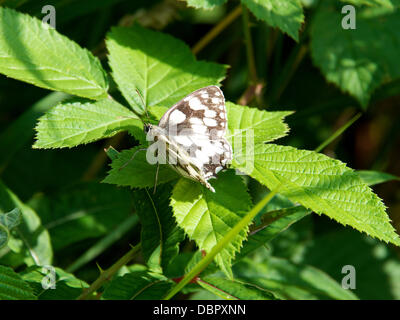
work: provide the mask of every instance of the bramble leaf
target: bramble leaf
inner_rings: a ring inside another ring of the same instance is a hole
[[[16,265],[22,264],[24,262],[29,265],[35,264],[40,265],[47,265],[51,264],[53,256],[53,252],[48,231],[43,226],[40,218],[34,210],[20,201],[16,195],[1,182],[0,183],[0,211],[6,211],[16,207],[21,211],[22,215],[21,223],[14,228],[16,234],[10,237],[9,246],[12,249],[0,252],[0,258],[5,259],[11,255]],[[2,249],[8,249],[7,247]]]
[[[396,0],[340,0],[343,2],[349,3],[360,6],[363,5],[373,6],[382,7],[392,8],[397,5],[399,5],[399,3],[396,3]]]
[[[228,0],[186,0],[188,6],[196,8],[208,9],[212,9],[217,6],[224,4]]]
[[[302,300],[317,299],[334,299],[353,300],[358,298],[349,290],[345,290],[336,281],[320,270],[311,266],[299,264],[295,264],[287,260],[274,257],[269,257],[260,261],[256,261],[246,258],[234,266],[234,272],[236,277],[266,290],[273,292],[274,295],[281,299],[298,299]]]
[[[259,225],[253,225],[247,239],[243,244],[243,246],[238,254],[235,259],[235,262],[246,256],[255,250],[262,246],[266,245],[266,244],[292,225],[310,213],[308,210],[301,206],[295,206],[278,210],[270,211],[264,214],[261,218],[265,217],[268,222],[264,228],[262,223]],[[280,218],[274,221],[272,217],[276,214]]]
[[[15,272],[11,268],[4,266],[0,265],[0,300],[36,300],[36,297],[34,296],[32,288]]]
[[[83,102],[61,103],[56,106],[40,118],[36,128],[37,133],[36,137],[36,141],[32,148],[58,148],[71,147],[95,141],[104,138],[110,137],[123,130],[130,130],[138,134],[142,132],[142,123],[135,114],[112,99],[105,99],[95,102]]]
[[[43,281],[49,274],[50,270],[41,266],[31,266],[22,272],[20,275],[33,289],[34,293],[38,300],[72,300],[77,298],[82,293],[83,289],[89,287],[87,283],[77,278],[72,274],[66,272],[60,268],[54,267],[54,286],[53,288],[51,283],[47,284],[51,286],[47,289],[43,289]]]
[[[21,213],[20,209],[16,208],[11,211],[3,214],[0,214],[0,248],[4,247],[7,243],[9,239],[11,230],[20,224],[21,220]]]
[[[141,232],[141,244],[143,257],[152,271],[163,271],[178,253],[179,249],[179,244],[184,238],[184,233],[177,225],[169,203],[170,194],[172,189],[169,185],[162,185],[157,187],[156,194],[146,190],[138,190],[133,193],[134,201],[134,205],[139,216],[142,227]]]
[[[226,234],[230,230],[245,216],[251,205],[251,201],[241,177],[236,175],[231,171],[227,171],[219,174],[218,179],[209,181],[216,190],[215,194],[196,182],[183,178],[175,185],[171,199],[171,203],[175,217],[179,226],[183,229],[190,239],[194,240],[200,249],[209,252]],[[230,266],[235,254],[240,248],[245,237],[246,239],[247,229],[243,229],[230,244],[223,249],[216,257],[215,260],[219,267],[231,278],[231,273]]]
[[[138,187],[138,188],[153,187],[156,179],[157,164],[151,165],[146,159],[146,150],[142,145],[128,150],[124,150],[118,154],[118,157],[114,159],[111,164],[112,169],[109,172],[107,176],[103,181],[105,183],[115,184],[119,186],[129,186],[133,188]],[[163,164],[159,168],[157,183],[159,184],[174,180],[179,178],[179,176],[169,165]]]
[[[383,172],[376,171],[370,170],[358,170],[357,173],[364,182],[370,186],[394,180],[400,181],[400,178],[396,176]]]
[[[102,295],[102,299],[111,300],[160,300],[170,288],[172,286],[173,282],[159,275],[145,271],[134,271],[123,276],[115,278],[107,287]]]
[[[107,97],[108,84],[106,74],[97,58],[68,38],[60,34],[54,29],[43,23],[39,19],[18,12],[8,8],[0,8],[0,72],[9,77],[24,81],[46,89],[61,91],[83,97],[94,99],[101,99]]]
[[[322,71],[328,81],[333,83],[357,99],[365,109],[374,90],[384,83],[394,79],[400,78],[400,66],[398,59],[400,52],[400,11],[384,10],[377,8],[369,8],[357,11],[356,29],[345,30],[341,27],[342,13],[328,1],[319,8],[315,15],[311,29],[311,50],[313,61]]]
[[[40,215],[43,225],[49,232],[51,237],[53,248],[57,251],[70,245],[86,239],[91,239],[99,237],[109,233],[132,214],[133,207],[132,198],[129,190],[121,189],[105,184],[101,184],[97,183],[87,183],[75,184],[71,187],[65,188],[61,192],[54,193],[50,196],[38,195],[31,199],[28,204]]]
[[[241,0],[257,18],[262,20],[272,27],[277,27],[297,41],[299,40],[299,30],[304,20],[304,16],[300,0],[286,0],[282,1],[268,0]]]
[[[239,139],[243,140],[242,145],[243,147],[248,139],[252,139],[254,144],[270,142],[284,136],[288,133],[289,129],[286,123],[283,122],[283,118],[291,114],[291,111],[278,111],[270,112],[247,107],[245,106],[237,105],[231,102],[226,102],[228,125],[229,132],[227,132],[226,137],[231,143],[234,150],[235,150],[235,142]]]
[[[106,42],[109,53],[109,62],[112,69],[112,74],[120,90],[127,101],[140,114],[144,113],[143,103],[136,90],[140,92],[146,107],[160,105],[170,107],[188,94],[202,87],[210,85],[218,85],[225,76],[226,66],[210,62],[196,61],[189,48],[185,43],[168,35],[143,28],[137,25],[130,28],[115,27],[108,33]]]
[[[241,281],[235,279],[233,280],[220,278],[216,277],[208,276],[198,280],[197,283],[205,289],[226,300],[277,300],[273,293],[269,291],[254,285]]]
[[[392,225],[386,213],[384,204],[359,177],[353,170],[346,167],[344,163],[315,152],[297,149],[290,147],[269,144],[256,146],[253,153],[248,153],[233,160],[234,167],[248,174],[272,190],[279,188],[279,192],[294,202],[297,202],[319,214],[324,214],[344,225],[349,225],[361,232],[365,232],[371,236],[400,246],[400,240]],[[254,167],[246,165],[248,161],[253,162]]]

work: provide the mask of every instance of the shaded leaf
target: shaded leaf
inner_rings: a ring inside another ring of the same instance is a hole
[[[19,200],[17,196],[2,183],[0,181],[0,211],[6,211],[16,207],[21,211],[22,215],[21,224],[14,228],[15,232],[11,238],[10,237],[9,246],[12,251],[8,250],[0,252],[0,259],[11,259],[15,265],[19,265],[24,262],[29,265],[35,264],[40,265],[48,265],[52,263],[53,252],[48,231],[44,228],[38,215],[34,210]]]
[[[72,244],[85,239],[98,237],[106,234],[121,223],[132,214],[133,208],[133,203],[129,190],[119,189],[109,185],[94,183],[83,183],[65,189],[48,197],[42,195],[34,198],[29,203],[40,215],[43,224],[50,233],[54,249],[58,250]]]
[[[146,160],[146,149],[142,150],[144,146],[139,146],[128,150],[124,150],[118,154],[118,157],[112,161],[111,166],[112,168],[109,172],[107,177],[103,181],[104,183],[115,184],[119,186],[126,186],[142,188],[145,187],[154,187],[157,168],[157,164],[153,165]],[[168,165],[160,165],[158,176],[157,183],[160,184],[179,178],[179,175]],[[131,158],[135,155],[133,159]]]
[[[36,297],[34,296],[32,288],[16,273],[10,268],[5,266],[0,265],[0,300],[36,300]]]
[[[323,272],[318,269],[311,266],[291,263],[287,260],[273,257],[269,257],[258,262],[247,258],[244,259],[234,266],[234,272],[235,276],[271,292],[280,299],[298,299],[302,300],[319,299],[334,299],[353,300],[358,298],[349,290],[343,289],[338,283]]]
[[[198,280],[197,283],[205,289],[226,300],[276,300],[275,296],[271,292],[257,286],[237,280],[231,280],[209,276]]]
[[[157,191],[155,195],[151,191],[145,190],[138,190],[133,193],[136,211],[140,218],[142,227],[141,232],[141,240],[142,254],[150,269],[154,271],[161,271],[165,269],[174,257],[178,254],[179,248],[179,244],[184,238],[184,233],[177,225],[171,209],[169,205],[169,200],[172,188],[168,185],[162,185],[157,187]]]
[[[400,54],[400,11],[386,10],[380,10],[380,8],[371,8],[357,11],[356,29],[345,30],[341,27],[342,13],[330,1],[324,1],[315,15],[311,29],[311,52],[314,63],[321,69],[327,80],[334,83],[344,91],[356,98],[365,109],[373,91],[384,83],[400,77],[400,66],[397,59]]]
[[[54,267],[54,274],[49,273],[48,269],[38,266],[32,266],[23,271],[20,275],[33,289],[38,300],[72,300],[77,298],[82,293],[83,289],[89,287],[87,283],[77,278],[72,274],[66,272],[59,268]],[[45,277],[54,276],[54,288],[43,289],[42,283]]]
[[[255,250],[262,246],[264,246],[270,241],[276,237],[282,232],[301,219],[310,213],[308,210],[301,206],[294,206],[294,207],[267,212],[264,215],[267,221],[265,228],[262,223],[253,226],[246,241],[243,243],[243,247],[238,254],[235,260],[235,262],[246,256]],[[280,218],[274,221],[274,217],[275,215]]]
[[[390,181],[395,180],[400,180],[400,178],[396,176],[383,172],[376,171],[370,170],[358,170],[357,173],[364,182],[370,186]]]
[[[262,20],[272,27],[277,27],[297,41],[299,40],[299,30],[304,20],[303,12],[300,0],[286,0],[282,1],[268,0],[241,0],[257,18]]]
[[[107,287],[102,295],[102,299],[109,300],[161,300],[173,283],[162,277],[155,274],[148,273],[147,271],[136,271],[124,275],[124,276],[115,278]]]
[[[186,0],[188,6],[196,8],[211,9],[212,9],[217,6],[224,4],[228,0]]]

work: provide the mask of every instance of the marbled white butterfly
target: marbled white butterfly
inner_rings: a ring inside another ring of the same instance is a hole
[[[227,120],[224,95],[218,86],[209,86],[194,91],[171,107],[160,120],[158,125],[146,124],[147,139],[155,141],[148,149],[147,157],[155,154],[159,163],[167,163],[179,173],[185,177],[199,182],[215,193],[214,188],[207,182],[211,178],[215,178],[218,172],[226,167],[228,161],[232,160],[232,148],[224,136],[227,128]]]

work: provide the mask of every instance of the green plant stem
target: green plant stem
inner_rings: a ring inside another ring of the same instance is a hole
[[[351,119],[345,124],[337,130],[327,139],[322,143],[313,151],[318,152],[319,152],[322,150],[334,140],[338,137],[349,127],[363,114],[360,112],[359,112]]]
[[[193,46],[192,50],[193,54],[197,54],[199,52],[218,35],[230,24],[240,15],[242,11],[242,7],[240,5],[237,7],[226,16],[213,28],[202,38]]]
[[[249,15],[248,10],[244,7],[243,6],[242,12],[243,28],[245,40],[246,50],[247,59],[249,71],[249,78],[250,84],[254,84],[258,82],[258,80],[255,62],[254,56],[254,52],[251,35],[249,21]]]
[[[92,283],[90,287],[85,290],[84,291],[77,299],[78,300],[84,300],[88,298],[88,296],[94,292],[102,286],[106,281],[110,280],[113,275],[123,266],[127,264],[136,254],[141,248],[141,244],[139,242],[139,244],[135,246],[127,253],[122,257],[114,264],[109,268],[101,273],[99,277],[96,281]]]
[[[301,62],[304,58],[308,50],[307,46],[303,44],[294,49],[291,54],[288,60],[280,74],[276,82],[277,83],[271,100],[274,102],[278,100],[286,88],[294,74]]]
[[[164,298],[164,300],[169,300],[183,288],[187,284],[194,278],[204,270],[213,260],[218,253],[228,244],[232,241],[235,236],[249,224],[252,220],[264,207],[275,195],[279,191],[276,188],[276,191],[272,191],[252,208],[224,237],[224,238],[215,245],[210,252],[185,275],[182,280],[175,285],[167,294]]]
[[[138,217],[136,214],[130,216],[113,230],[110,231],[106,236],[96,243],[91,247],[73,263],[65,271],[72,273],[94,259],[105,250],[118,240],[138,223]]]

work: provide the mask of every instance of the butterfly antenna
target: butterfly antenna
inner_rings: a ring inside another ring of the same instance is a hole
[[[141,100],[143,108],[145,111],[148,119],[150,119],[147,109],[147,107],[144,100],[142,95],[138,89],[136,87],[136,91]]]
[[[124,169],[134,158],[139,151],[143,151],[148,149],[146,148],[141,148],[137,150],[136,150],[133,154],[131,158],[122,166],[118,169],[120,170]]]
[[[156,193],[156,189],[158,177],[159,169],[159,163],[157,163],[157,167],[156,171],[155,180],[153,192],[154,195]]]

